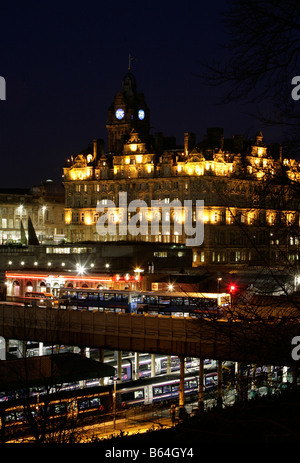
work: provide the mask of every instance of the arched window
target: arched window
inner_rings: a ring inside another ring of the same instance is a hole
[[[41,281],[43,282],[40,282],[39,287],[40,287],[40,291],[42,292],[46,292],[46,286],[45,282]]]
[[[58,296],[59,294],[59,282],[58,284],[57,282],[53,284],[53,286],[52,291],[51,291],[54,296]]]
[[[15,296],[19,296],[20,294],[20,285],[19,281],[15,280],[13,283],[13,295]]]
[[[26,284],[26,289],[24,290],[28,291],[32,291],[33,290],[33,286],[31,281],[27,281]]]

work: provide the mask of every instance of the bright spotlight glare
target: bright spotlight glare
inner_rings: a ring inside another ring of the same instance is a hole
[[[78,265],[77,267],[77,271],[79,274],[83,274],[85,271],[85,267],[81,265]]]

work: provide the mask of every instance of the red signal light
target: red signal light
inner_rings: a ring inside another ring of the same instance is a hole
[[[236,286],[234,285],[230,285],[230,291],[231,293],[235,291],[236,290]]]

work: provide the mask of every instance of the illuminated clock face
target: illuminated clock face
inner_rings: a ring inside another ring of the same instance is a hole
[[[118,120],[121,120],[124,116],[124,110],[120,108],[116,110],[115,115]]]
[[[138,112],[138,118],[141,120],[143,120],[145,116],[145,114],[144,110],[140,109]]]

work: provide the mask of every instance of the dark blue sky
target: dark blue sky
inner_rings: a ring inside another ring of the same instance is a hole
[[[80,2],[2,2],[0,9],[1,22],[0,35],[0,75],[6,79],[7,91],[7,101],[0,101],[0,150],[1,156],[0,187],[29,187],[48,178],[61,179],[62,169],[66,158],[86,147],[93,138],[106,138],[106,125],[107,110],[116,92],[120,90],[122,79],[127,72],[129,52],[137,59],[132,64],[132,70],[136,77],[138,90],[144,92],[151,114],[152,132],[162,131],[166,136],[176,136],[177,142],[182,144],[184,131],[195,132],[199,141],[209,127],[223,127],[227,138],[237,132],[252,137],[260,127],[257,121],[246,114],[250,109],[242,105],[218,106],[218,98],[221,90],[203,86],[197,76],[201,71],[201,62],[211,59],[217,62],[223,59],[224,53],[220,46],[227,40],[221,24],[221,12],[226,6],[226,0],[210,2],[196,1],[175,2],[167,1],[113,2],[90,1]],[[278,141],[268,137],[268,131],[263,129],[267,142]]]

